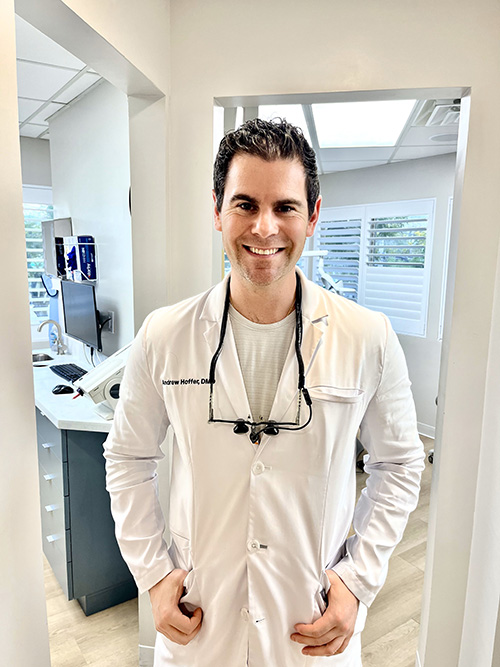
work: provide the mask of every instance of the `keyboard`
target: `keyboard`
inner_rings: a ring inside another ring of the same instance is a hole
[[[56,374],[68,381],[73,382],[79,379],[88,372],[75,364],[71,363],[66,364],[61,364],[51,365],[50,368]]]

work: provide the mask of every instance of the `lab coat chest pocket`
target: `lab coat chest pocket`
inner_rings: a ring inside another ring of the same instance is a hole
[[[315,415],[319,414],[324,415],[325,420],[331,425],[335,423],[340,427],[360,421],[364,402],[365,394],[364,390],[356,387],[350,387],[340,388],[325,384],[317,384],[308,387],[313,403],[313,411]]]
[[[364,398],[364,391],[359,388],[341,388],[323,384],[316,384],[309,387],[309,394],[313,400],[347,404],[352,404],[359,403]]]
[[[349,387],[337,387],[326,384],[311,384],[307,387],[312,400],[313,414],[313,423],[320,443],[325,449],[325,455],[330,462],[335,464],[337,470],[345,470],[344,465],[350,465],[347,461],[351,461],[352,447],[345,447],[346,443],[354,443],[357,431],[361,422],[365,407],[365,400],[366,395],[363,389],[355,386]]]

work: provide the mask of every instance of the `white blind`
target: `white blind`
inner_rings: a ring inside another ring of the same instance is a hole
[[[390,319],[394,329],[400,333],[418,333],[423,334],[424,323],[422,320],[425,313],[423,305],[425,282],[424,270],[420,269],[372,267],[368,266],[366,270],[366,275],[363,305],[374,310],[384,312]]]
[[[415,335],[425,335],[427,317],[434,199],[391,202],[360,206],[328,208],[322,211],[315,237],[314,250],[325,250],[329,253],[323,260],[324,270],[335,280],[342,280],[345,288],[352,288],[353,292],[345,292],[344,295],[371,309],[383,312],[389,317],[396,332]],[[312,276],[315,282],[324,286],[317,269],[319,261],[316,257]]]
[[[417,268],[424,268],[428,216],[402,216],[398,217],[373,218],[368,222],[367,255],[367,266],[391,267],[398,268],[406,267]]]
[[[365,278],[361,303],[367,307],[383,312],[390,318],[392,326],[398,333],[418,335],[425,335],[427,318],[430,267],[430,232],[434,210],[434,200],[415,200],[417,201],[390,202],[367,206],[365,210],[366,239],[365,258]]]
[[[41,321],[48,318],[49,298],[40,277],[44,270],[44,264],[41,221],[53,218],[53,209],[51,205],[41,204],[25,204],[23,205],[24,215],[29,293],[31,316],[37,321]]]
[[[342,215],[341,210],[336,214],[330,209],[320,219],[319,225],[316,231],[316,248],[328,251],[328,255],[323,259],[323,269],[336,281],[342,281],[344,288],[349,288],[353,290],[344,292],[345,297],[358,301],[361,253],[362,219],[360,215]],[[323,284],[318,270],[319,259],[315,258],[314,279],[318,284]]]

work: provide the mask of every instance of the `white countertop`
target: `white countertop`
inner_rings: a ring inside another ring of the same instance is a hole
[[[54,358],[47,366],[33,366],[35,399],[36,406],[58,429],[104,432],[110,432],[112,422],[100,417],[95,411],[95,405],[90,398],[76,394],[52,394],[53,387],[59,384],[72,384],[50,370],[49,365],[54,364],[75,363],[82,368],[90,370],[91,366],[82,362],[69,355],[56,356],[51,350],[34,350],[34,352],[45,352]],[[73,399],[73,395],[78,397]]]

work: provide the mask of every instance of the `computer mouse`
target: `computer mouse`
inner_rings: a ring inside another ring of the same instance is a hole
[[[67,385],[60,384],[55,386],[52,390],[53,395],[54,394],[65,394],[74,393],[75,390],[72,387],[68,385]]]

